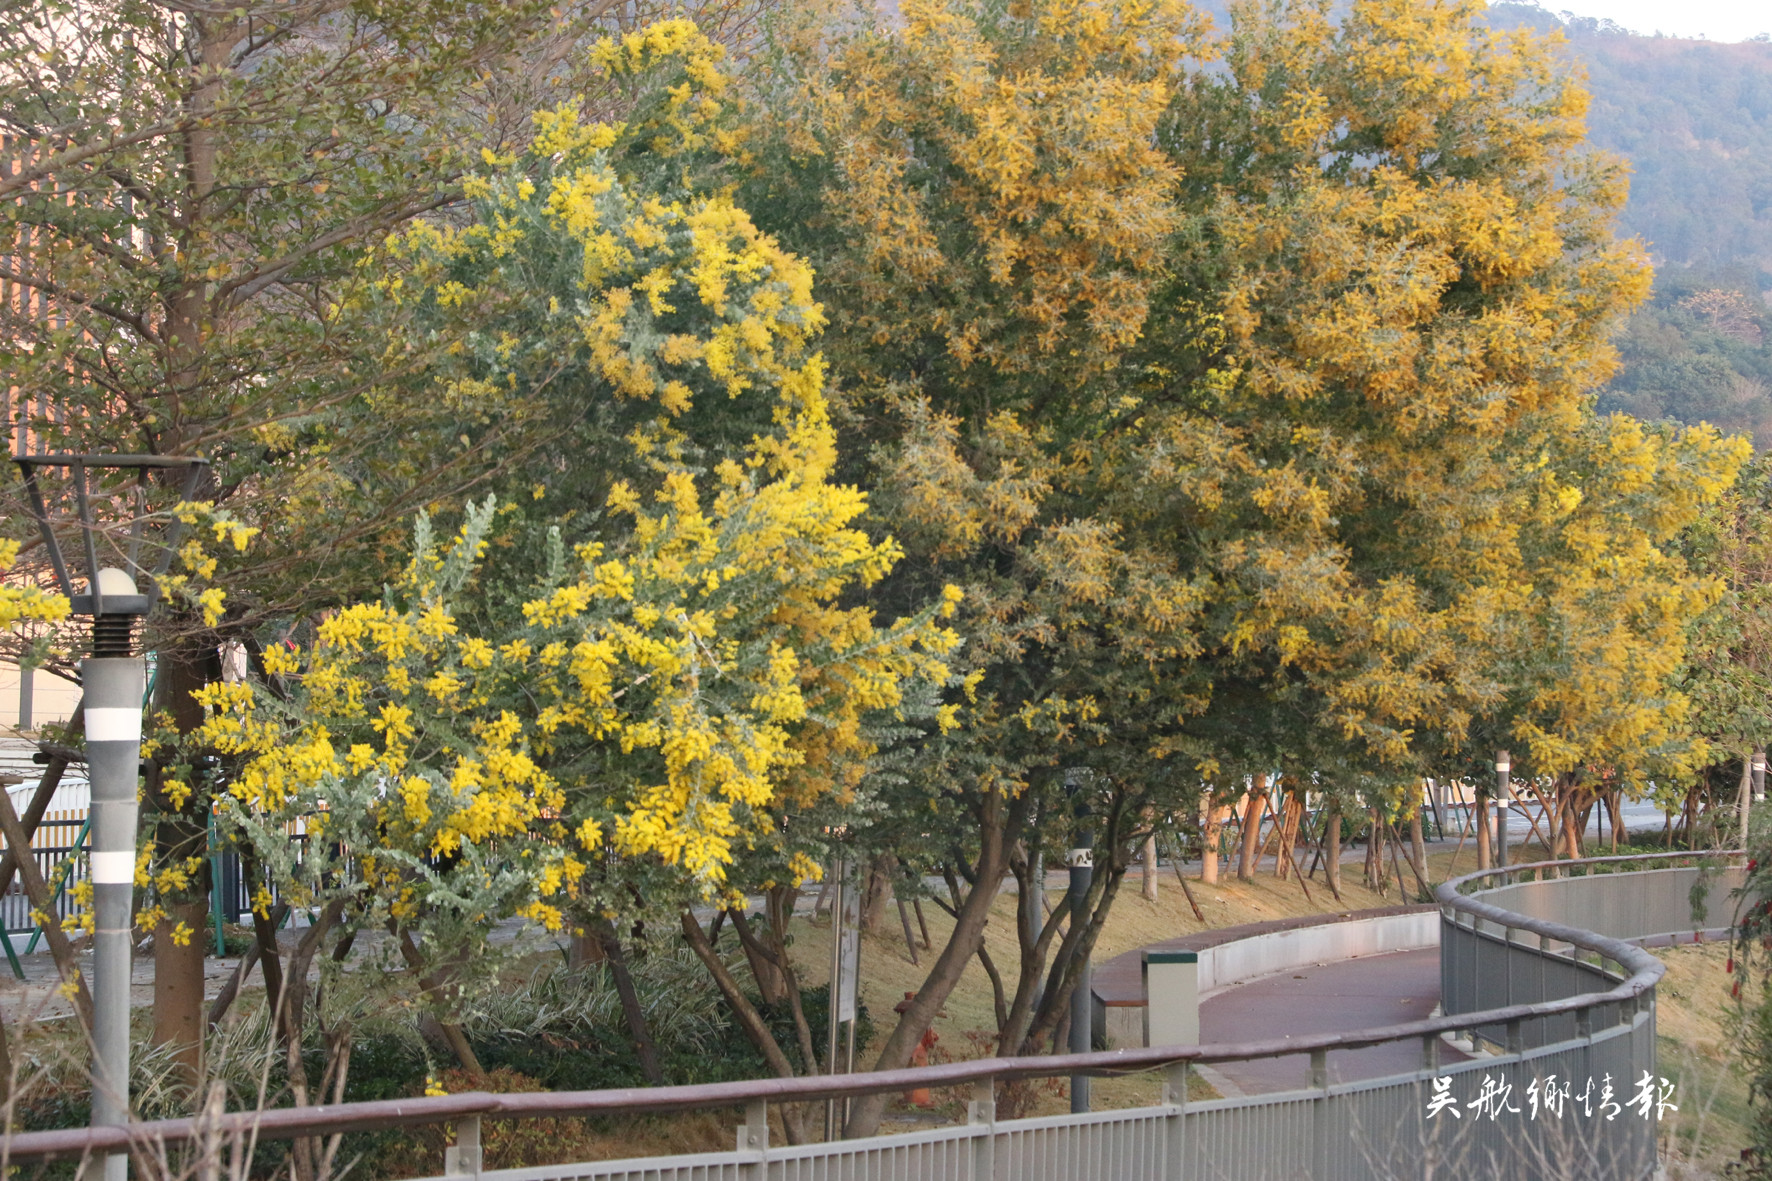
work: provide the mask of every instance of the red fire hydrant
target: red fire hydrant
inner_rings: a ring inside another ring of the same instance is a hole
[[[911,1064],[914,1068],[928,1065],[929,1052],[939,1039],[933,1028],[927,1029],[912,1053]],[[934,1106],[929,1087],[919,1087],[906,1091],[903,1096],[906,1103],[919,1108],[928,1108]],[[895,1012],[902,1014],[906,1012],[916,997],[916,993],[908,991],[904,994],[904,1000],[895,1005]]]

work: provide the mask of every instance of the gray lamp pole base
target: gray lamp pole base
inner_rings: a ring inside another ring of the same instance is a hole
[[[99,1126],[125,1124],[129,1117],[131,933],[138,811],[137,791],[145,669],[141,656],[88,658],[82,665],[92,825],[90,858],[94,916],[92,1125]],[[103,1181],[126,1181],[128,1154],[115,1153],[103,1158]],[[90,1166],[85,1175],[95,1179],[100,1170]]]
[[[1088,1053],[1093,1047],[1093,1005],[1091,964],[1085,955],[1070,1005],[1069,1050],[1073,1053]],[[1080,847],[1069,850],[1070,882],[1069,896],[1070,918],[1074,930],[1079,930],[1088,920],[1087,902],[1092,880],[1092,848]],[[1070,1104],[1073,1113],[1087,1113],[1091,1106],[1091,1079],[1089,1075],[1075,1074],[1070,1077]]]

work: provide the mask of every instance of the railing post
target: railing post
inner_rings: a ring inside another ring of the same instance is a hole
[[[972,1094],[968,1104],[967,1123],[972,1125],[995,1124],[994,1080],[987,1079],[973,1083]]]
[[[482,1170],[481,1121],[480,1116],[473,1115],[459,1118],[455,1123],[455,1144],[445,1149],[444,1175],[454,1177],[479,1177]]]
[[[746,1101],[744,1122],[737,1127],[737,1151],[744,1155],[754,1154],[751,1159],[741,1161],[739,1165],[739,1176],[747,1178],[754,1178],[760,1181],[767,1175],[767,1151],[769,1136],[767,1102],[760,1097]]]
[[[1164,1068],[1161,1101],[1170,1108],[1166,1123],[1164,1169],[1163,1176],[1169,1181],[1182,1181],[1190,1174],[1185,1165],[1187,1102],[1190,1064],[1185,1061]]]
[[[1190,1064],[1184,1061],[1164,1068],[1161,1102],[1166,1105],[1178,1107],[1186,1107]]]
[[[1439,1068],[1441,1039],[1438,1035],[1431,1034],[1423,1036],[1421,1050],[1421,1069],[1428,1072],[1434,1072]]]
[[[739,1125],[737,1132],[737,1149],[741,1152],[767,1152],[769,1134],[766,1099],[757,1098],[746,1101],[744,1122]]]
[[[1319,1175],[1326,1170],[1332,1133],[1328,1089],[1327,1050],[1317,1049],[1310,1053],[1311,1085],[1314,1091],[1311,1108],[1312,1155],[1307,1175]]]
[[[972,1181],[991,1181],[994,1175],[995,1121],[994,1080],[986,1079],[974,1083],[971,1098],[968,1104],[967,1125],[979,1126],[982,1130],[974,1136],[972,1158]]]

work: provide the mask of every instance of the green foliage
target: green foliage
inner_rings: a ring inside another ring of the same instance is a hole
[[[1759,1118],[1750,1121],[1754,1138],[1740,1165],[1742,1176],[1758,1181],[1772,1178],[1772,813],[1772,808],[1758,806],[1755,810],[1748,847],[1747,879],[1734,898],[1737,916],[1730,967],[1735,974],[1734,995],[1741,1004],[1749,1071],[1750,1097]]]
[[[1772,727],[1772,550],[1772,461],[1763,455],[1745,469],[1731,492],[1687,532],[1684,539],[1688,562],[1718,580],[1722,594],[1717,603],[1693,622],[1690,656],[1682,687],[1694,703],[1692,725],[1713,747],[1713,759],[1731,789],[1723,795],[1732,800],[1735,775]]]
[[[1755,281],[1744,275],[1709,277],[1666,270],[1659,276],[1654,299],[1625,322],[1616,338],[1621,370],[1600,395],[1602,410],[1620,410],[1648,420],[1667,418],[1685,423],[1708,422],[1724,430],[1747,434],[1762,448],[1772,445],[1772,317]]]

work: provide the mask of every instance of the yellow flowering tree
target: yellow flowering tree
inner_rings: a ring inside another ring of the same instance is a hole
[[[1060,851],[1078,826],[1067,784],[1094,806],[1097,880],[1087,922],[1022,921],[1021,972],[998,991],[1002,1050],[1047,1044],[1150,812],[1194,813],[1204,781],[1249,793],[1243,872],[1254,872],[1269,774],[1331,773],[1393,808],[1413,783],[1493,742],[1546,758],[1676,757],[1682,712],[1666,681],[1679,663],[1681,625],[1707,593],[1665,550],[1670,531],[1726,486],[1740,454],[1705,430],[1672,436],[1594,417],[1590,392],[1611,374],[1610,329],[1648,290],[1643,251],[1613,234],[1623,170],[1583,149],[1583,95],[1550,42],[1484,29],[1475,3],[1359,0],[1338,20],[1315,2],[1238,5],[1225,40],[1207,41],[1190,6],[1158,0],[903,0],[901,29],[834,22],[796,42],[759,85],[747,202],[818,268],[845,417],[866,440],[855,457],[909,555],[880,597],[950,576],[966,585],[967,685],[954,738],[933,737],[901,806],[903,845],[967,878],[980,913],[1021,848]],[[954,889],[960,934],[878,1056],[880,1066],[904,1065],[952,976],[980,946]],[[859,1101],[849,1134],[873,1131],[881,1103]]]
[[[1188,118],[1176,117],[1166,137],[1201,210],[1201,231],[1179,243],[1176,298],[1147,327],[1152,395],[1175,391],[1174,372],[1218,370],[1160,413],[1176,477],[1165,487],[1234,525],[1208,553],[1219,588],[1212,656],[1228,672],[1263,684],[1270,699],[1314,717],[1320,751],[1401,788],[1428,774],[1474,774],[1503,746],[1536,776],[1610,777],[1641,785],[1652,772],[1683,775],[1695,752],[1675,679],[1689,623],[1713,593],[1670,549],[1678,531],[1726,490],[1746,451],[1705,427],[1677,433],[1593,414],[1592,391],[1614,371],[1610,331],[1647,293],[1651,274],[1639,243],[1617,238],[1612,223],[1626,196],[1622,164],[1584,145],[1586,93],[1564,69],[1554,41],[1482,27],[1478,5],[1359,0],[1338,23],[1311,3],[1237,9],[1223,74],[1197,82]],[[1222,719],[1227,733],[1248,725],[1240,709]],[[1314,754],[1292,741],[1264,756]],[[1216,330],[1200,334],[1196,307],[1211,313]]]
[[[287,901],[322,916],[303,943],[308,958],[352,929],[390,924],[453,1048],[471,1065],[471,1049],[449,1023],[494,921],[518,914],[551,929],[590,927],[638,905],[671,913],[816,873],[823,838],[807,815],[855,800],[876,745],[874,719],[912,708],[910,686],[941,684],[956,637],[938,623],[959,598],[951,589],[889,627],[849,599],[891,569],[899,549],[859,528],[867,498],[831,478],[837,448],[825,401],[823,361],[808,347],[822,320],[806,265],[759,232],[730,198],[623,165],[643,140],[647,162],[711,135],[712,49],[684,22],[668,22],[598,50],[612,70],[680,70],[648,127],[598,126],[569,105],[539,114],[536,150],[514,160],[488,155],[486,173],[470,179],[471,221],[417,227],[383,247],[400,268],[378,298],[418,301],[432,332],[458,334],[455,362],[428,375],[442,398],[553,398],[575,471],[518,502],[471,505],[453,542],[441,548],[421,518],[410,566],[381,601],[345,606],[265,655],[262,684],[208,686],[199,741],[229,764],[217,814]],[[283,973],[291,1043],[298,1035],[306,960]],[[256,907],[262,948],[272,956],[270,893]],[[299,856],[287,838],[292,825],[306,829]]]

